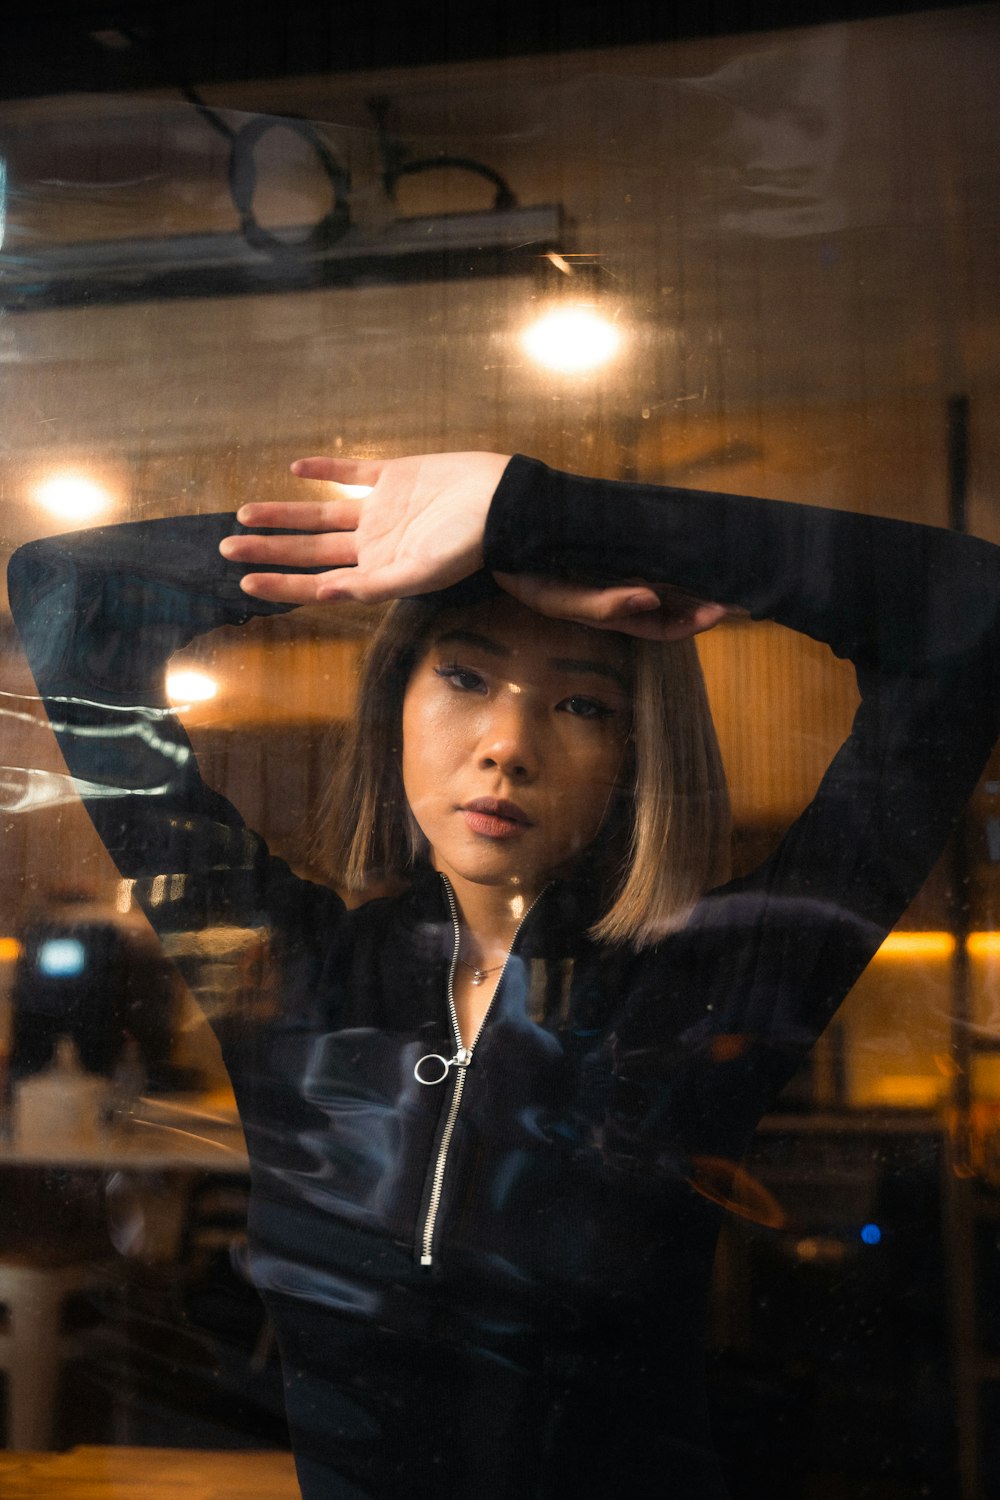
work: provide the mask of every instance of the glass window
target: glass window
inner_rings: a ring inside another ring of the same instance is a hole
[[[124,1498],[149,1477],[235,1484],[246,1495],[602,1496],[615,1486],[701,1497],[981,1496],[1000,1476],[1000,1061],[997,707],[996,11],[973,6],[814,27],[612,45],[502,46],[328,72],[230,62],[196,90],[131,30],[99,32],[113,92],[31,92],[0,105],[1,542],[13,566],[1,627],[0,1304],[5,1437],[0,1473],[49,1493],[58,1474]]]

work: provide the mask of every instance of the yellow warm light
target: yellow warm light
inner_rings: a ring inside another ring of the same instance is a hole
[[[523,348],[531,358],[546,368],[565,374],[586,373],[608,362],[618,353],[622,342],[621,334],[613,324],[585,304],[554,309],[545,314],[523,332],[521,339]]]
[[[171,703],[180,706],[207,701],[215,697],[218,691],[218,685],[214,679],[206,674],[192,669],[180,669],[168,673],[166,684],[168,697]]]
[[[967,949],[970,956],[983,958],[1000,956],[1000,932],[990,930],[970,933],[967,942]]]
[[[62,471],[52,474],[40,482],[35,489],[35,500],[60,520],[79,523],[89,521],[112,507],[114,498],[108,489],[80,472]]]
[[[878,957],[907,958],[948,958],[952,956],[956,947],[954,935],[945,931],[932,931],[905,931],[891,933],[884,941],[878,951]]]
[[[0,937],[0,961],[7,962],[11,962],[15,961],[20,957],[21,951],[21,945],[17,939],[12,937]]]

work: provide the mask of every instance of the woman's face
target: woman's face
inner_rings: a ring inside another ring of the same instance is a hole
[[[555,875],[565,873],[598,833],[623,766],[631,726],[630,649],[624,637],[543,618],[511,599],[503,598],[441,616],[409,680],[403,706],[403,781],[411,812],[430,845],[433,865],[457,884],[513,886],[529,900]]]

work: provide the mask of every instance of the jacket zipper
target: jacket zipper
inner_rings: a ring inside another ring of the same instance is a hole
[[[489,1006],[468,1048],[463,1047],[454,996],[453,982],[458,960],[461,932],[456,898],[447,877],[442,874],[441,878],[447,899],[453,927],[453,952],[448,974],[447,995],[449,1014],[456,1052],[452,1059],[437,1059],[444,1064],[443,1080],[449,1067],[455,1066],[456,1072],[447,1118],[438,1149],[432,1180],[431,1191],[420,1240],[420,1265],[430,1267],[433,1262],[433,1236],[440,1206],[447,1160],[464,1089],[467,1069],[471,1063],[474,1049],[496,1002],[518,936],[531,911],[543,892],[539,894],[524,913],[519,921]]]

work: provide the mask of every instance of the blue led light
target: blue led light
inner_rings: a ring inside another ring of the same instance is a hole
[[[872,1245],[878,1244],[881,1240],[882,1236],[882,1232],[878,1225],[874,1223],[867,1223],[861,1228],[860,1237],[865,1244]]]
[[[86,963],[86,953],[83,943],[74,938],[55,938],[44,941],[39,948],[37,958],[37,966],[40,973],[48,977],[74,977],[82,973]]]

